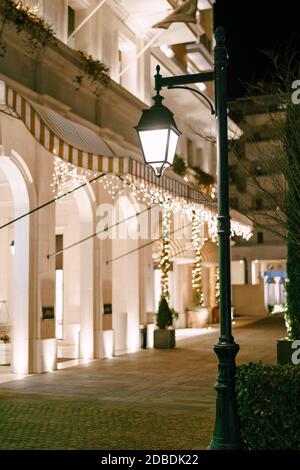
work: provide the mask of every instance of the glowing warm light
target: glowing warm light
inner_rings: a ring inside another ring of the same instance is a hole
[[[196,305],[203,306],[204,304],[204,297],[202,287],[202,257],[201,252],[203,244],[203,239],[202,235],[203,227],[203,223],[199,217],[197,217],[195,212],[193,212],[192,219],[192,242],[196,253],[195,260],[192,272],[192,285],[194,293],[194,301]]]
[[[71,190],[83,184],[88,182],[92,178],[97,176],[97,174],[85,169],[76,167],[70,163],[63,161],[61,158],[55,157],[54,162],[54,168],[51,185],[52,191],[56,197],[58,197]]]
[[[156,328],[155,324],[151,324],[147,325],[147,348],[153,348],[154,346],[154,331]]]
[[[57,268],[56,272],[55,293],[55,309],[56,331],[56,338],[59,339],[63,339],[63,270],[58,270]]]
[[[160,259],[161,281],[161,296],[165,298],[169,303],[169,275],[170,263],[169,259],[170,253],[170,226],[171,228],[170,212],[164,207],[162,222],[162,246]]]
[[[93,356],[93,333],[91,329],[89,328],[85,328],[80,331],[80,345],[79,343],[80,357],[81,359],[88,360],[92,358]]]
[[[27,355],[22,353],[18,354],[16,350],[15,351],[14,349],[13,368],[13,372],[17,374],[18,375],[23,375],[27,373],[28,372],[28,368]],[[16,349],[16,346],[14,344],[15,348]]]
[[[161,44],[160,49],[166,56],[167,57],[170,59],[172,59],[175,55],[174,51],[168,46],[166,45],[162,45]]]
[[[150,108],[143,110],[142,115],[139,122],[135,128],[138,134],[145,163],[151,167],[157,176],[161,176],[167,167],[172,165],[174,159],[177,142],[181,133],[177,127],[173,113],[165,106],[162,103],[163,98],[157,89],[157,95],[153,97],[154,103]],[[157,74],[159,74],[160,67],[157,65]]]
[[[102,357],[105,358],[113,358],[114,354],[114,331],[112,330],[107,330],[102,332]]]
[[[57,340],[54,338],[49,339],[41,340],[42,354],[42,371],[45,372],[50,372],[56,369],[57,367]]]
[[[5,95],[6,93],[5,82],[1,80],[0,81],[0,104],[6,104],[6,99]]]
[[[171,129],[156,129],[152,130],[140,131],[139,134],[144,153],[146,163],[151,166],[157,175],[163,172],[167,167],[172,165],[174,158],[178,139],[178,135]]]

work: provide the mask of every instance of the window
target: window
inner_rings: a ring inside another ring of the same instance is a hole
[[[260,231],[261,232],[257,232],[257,243],[259,244],[263,244],[264,240],[264,233]]]
[[[257,177],[262,175],[262,167],[260,165],[256,165],[255,168],[255,176]]]
[[[135,43],[129,39],[126,35],[119,31],[118,38],[118,46],[117,69],[117,74],[116,79],[120,84],[134,95],[137,96],[137,58],[136,60],[137,52],[137,48]]]
[[[192,140],[188,138],[187,141],[187,147],[188,165],[189,167],[193,167],[194,166],[193,157],[193,142]]]
[[[201,168],[203,167],[203,149],[201,148],[197,148],[197,166]]]
[[[110,303],[105,303],[103,306],[103,310],[104,314],[112,314],[112,304]]]
[[[74,9],[69,6],[68,7],[68,36],[70,36],[73,32],[75,29],[75,13]]]
[[[260,210],[262,210],[263,206],[263,202],[261,198],[257,198],[259,199],[256,199],[255,204],[255,209],[259,211]]]

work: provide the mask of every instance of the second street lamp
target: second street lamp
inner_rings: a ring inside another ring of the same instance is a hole
[[[240,346],[234,342],[232,334],[231,308],[230,241],[229,192],[228,183],[228,138],[227,115],[227,53],[225,43],[225,34],[223,28],[218,28],[215,32],[214,65],[214,72],[184,75],[171,77],[162,77],[159,73],[159,66],[155,78],[155,88],[157,93],[154,98],[155,104],[149,109],[144,111],[137,128],[145,162],[153,168],[156,175],[160,176],[167,167],[172,165],[175,153],[179,132],[175,123],[172,112],[162,105],[162,97],[159,92],[164,86],[170,89],[179,88],[187,89],[199,94],[209,103],[212,113],[214,113],[212,105],[206,96],[196,90],[185,85],[211,81],[215,81],[217,144],[217,154],[218,168],[217,175],[218,197],[218,218],[220,309],[220,335],[218,343],[213,347],[218,359],[218,368],[217,383],[215,387],[217,393],[215,429],[209,449],[224,450],[241,449],[235,392],[235,377],[236,371],[235,358]]]

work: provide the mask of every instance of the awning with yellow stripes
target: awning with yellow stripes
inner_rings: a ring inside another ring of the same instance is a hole
[[[76,166],[82,167],[93,171],[109,173],[123,174],[128,172],[128,159],[112,155],[110,150],[101,138],[92,131],[87,128],[69,120],[54,111],[32,102],[22,96],[13,89],[6,85],[5,90],[5,97],[6,105],[15,112],[17,116],[21,119],[34,138],[45,148],[51,153]],[[102,150],[102,153],[94,153],[97,149]]]
[[[116,174],[120,176],[125,175],[131,175],[152,185],[168,191],[177,196],[199,204],[214,206],[214,202],[209,200],[207,196],[198,191],[182,180],[182,178],[174,174],[170,176],[165,175],[158,179],[151,169],[142,162],[127,156],[116,155],[100,136],[88,128],[68,119],[51,109],[36,103],[24,97],[5,83],[1,81],[5,88],[5,103],[22,121],[33,137],[52,154],[72,164],[92,171]]]

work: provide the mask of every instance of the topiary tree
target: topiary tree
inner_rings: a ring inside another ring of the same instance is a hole
[[[157,325],[160,329],[164,329],[172,325],[173,321],[173,317],[172,312],[165,297],[161,297],[161,298],[157,315]]]

